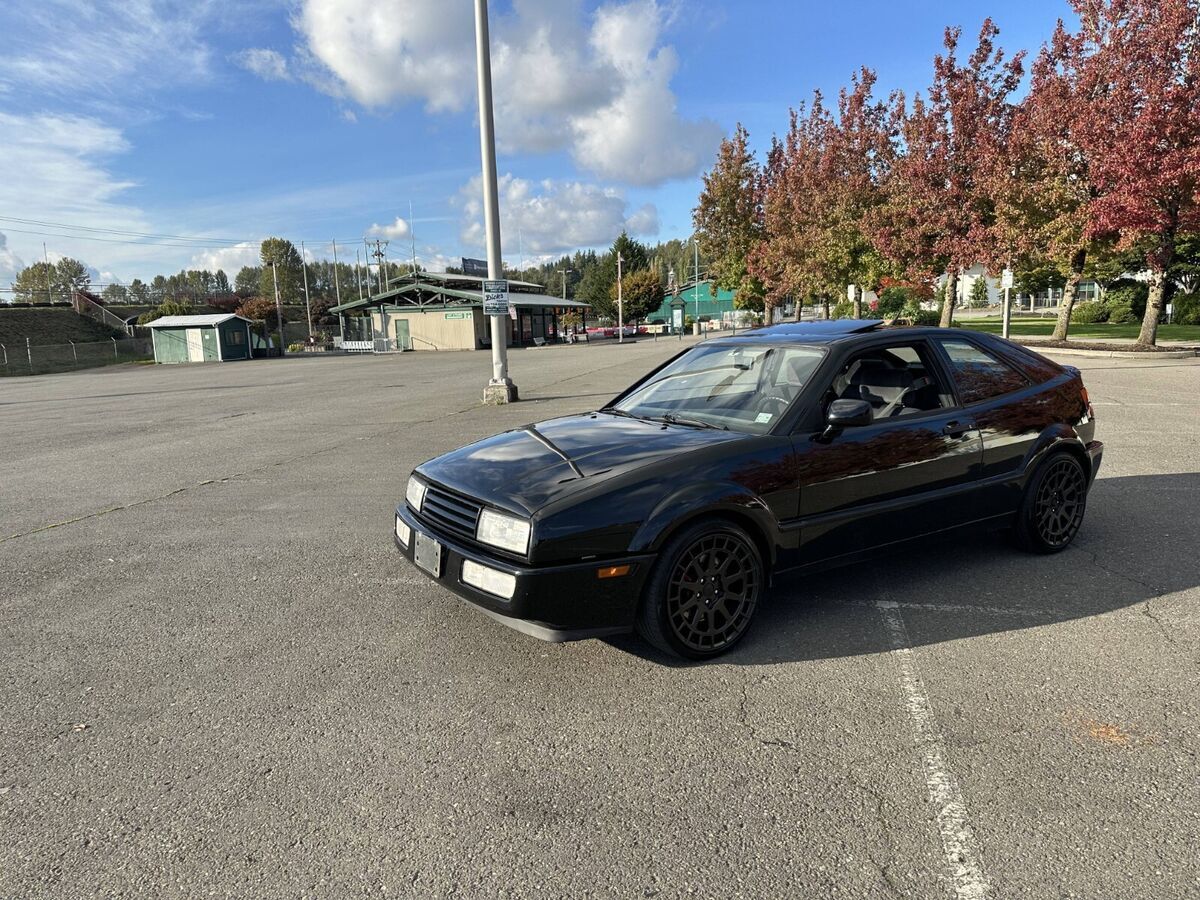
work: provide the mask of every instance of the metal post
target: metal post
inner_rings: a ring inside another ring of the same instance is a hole
[[[503,274],[492,95],[488,14],[487,0],[475,0],[475,18],[482,181],[484,192],[484,211],[489,280],[500,280]],[[492,375],[484,394],[485,402],[499,404],[518,400],[517,386],[509,379],[507,353],[507,324],[504,316],[492,315],[490,325],[492,349]]]
[[[618,290],[618,342],[623,344],[623,301],[622,268],[623,259],[622,255],[618,252],[617,259],[617,268],[618,280],[617,284]]]
[[[1010,332],[1011,311],[1010,294],[1010,288],[1004,287],[1004,307],[1002,313],[1002,337],[1009,340]]]
[[[279,341],[279,354],[281,358],[284,354],[284,336],[280,295],[278,282],[276,261],[273,258],[271,261],[273,276],[277,322]]]
[[[74,341],[69,341],[72,348],[73,356],[73,360],[75,368],[78,368],[78,360],[76,347]]]
[[[694,237],[692,241],[694,249],[694,277],[693,296],[695,307],[695,327],[699,330],[699,300],[698,293],[699,277],[698,254],[698,243]]]
[[[335,297],[338,305],[341,306],[340,288],[340,284],[338,272],[338,258],[337,253],[336,240],[332,240],[334,265]]]
[[[117,341],[115,337],[112,340],[114,347],[114,359],[119,363],[119,351]]]
[[[32,358],[31,345],[31,341],[29,337],[26,338],[27,348],[27,355],[30,373],[33,374],[34,370]]]
[[[303,281],[306,305],[306,313],[308,332],[308,336],[311,344],[313,336],[310,298],[307,277],[307,264],[305,250],[305,242],[302,240],[301,251]]]

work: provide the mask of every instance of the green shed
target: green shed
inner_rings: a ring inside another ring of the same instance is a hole
[[[217,362],[252,358],[252,320],[232,314],[162,316],[145,326],[151,329],[155,361],[161,363]]]

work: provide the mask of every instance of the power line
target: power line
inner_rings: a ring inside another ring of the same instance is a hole
[[[263,238],[246,238],[238,239],[215,237],[194,237],[179,235],[148,233],[67,224],[4,216],[0,216],[0,222],[10,222],[47,228],[64,229],[89,232],[89,235],[16,228],[4,226],[3,231],[7,232],[61,238],[69,240],[82,240],[155,247],[175,247],[202,249],[216,244],[237,245],[257,245]],[[333,239],[304,239],[304,241],[319,246],[331,243]],[[143,238],[143,240],[128,240],[112,237],[89,236],[93,235],[117,235],[123,238]],[[359,238],[341,238],[342,243],[353,243]]]

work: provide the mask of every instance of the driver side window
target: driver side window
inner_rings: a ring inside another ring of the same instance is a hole
[[[874,420],[909,416],[949,407],[952,401],[939,381],[929,349],[921,342],[891,346],[876,347],[855,355],[836,376],[824,397],[824,411],[827,415],[829,402],[839,399],[864,400],[871,404]]]

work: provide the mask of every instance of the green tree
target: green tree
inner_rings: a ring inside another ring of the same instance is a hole
[[[260,283],[263,273],[263,266],[247,266],[240,269],[235,278],[234,287],[234,292],[245,298],[252,297],[258,295],[260,288]]]
[[[664,297],[664,290],[657,274],[649,269],[639,269],[623,275],[621,281],[623,318],[626,323],[641,321],[660,306]],[[614,282],[610,295],[610,303],[615,315],[617,308],[617,286]]]
[[[113,283],[106,286],[101,295],[102,299],[107,303],[112,304],[122,304],[128,301],[128,289],[121,284]]]
[[[228,294],[232,292],[231,286],[227,275],[223,269],[219,269],[215,274],[212,287],[215,294]]]
[[[971,308],[982,308],[988,305],[989,299],[989,294],[987,282],[985,277],[981,275],[976,277],[972,282],[968,297],[968,303]]]
[[[136,277],[130,284],[128,292],[130,302],[136,304],[144,304],[150,302],[150,291],[149,286]]]
[[[57,285],[69,301],[73,292],[88,290],[92,282],[86,266],[78,260],[68,257],[64,257],[56,264]]]
[[[154,309],[139,316],[138,325],[145,325],[163,316],[190,315],[194,313],[194,306],[185,300],[166,299]]]
[[[260,248],[260,257],[263,264],[258,286],[259,296],[274,299],[275,295],[275,273],[277,273],[279,295],[282,302],[293,301],[302,296],[303,288],[303,273],[301,257],[296,247],[285,239],[272,237],[263,241]]]
[[[755,298],[763,297],[763,285],[749,273],[748,265],[751,252],[764,236],[763,211],[760,199],[762,172],[748,144],[748,131],[739,122],[732,137],[722,141],[713,169],[704,175],[704,186],[692,216],[698,239],[710,251],[709,275],[716,287],[740,294],[744,292]]]
[[[43,262],[36,262],[17,273],[16,279],[12,284],[14,292],[14,302],[26,303],[63,301],[65,299],[55,287],[57,280],[57,271],[54,265]]]

